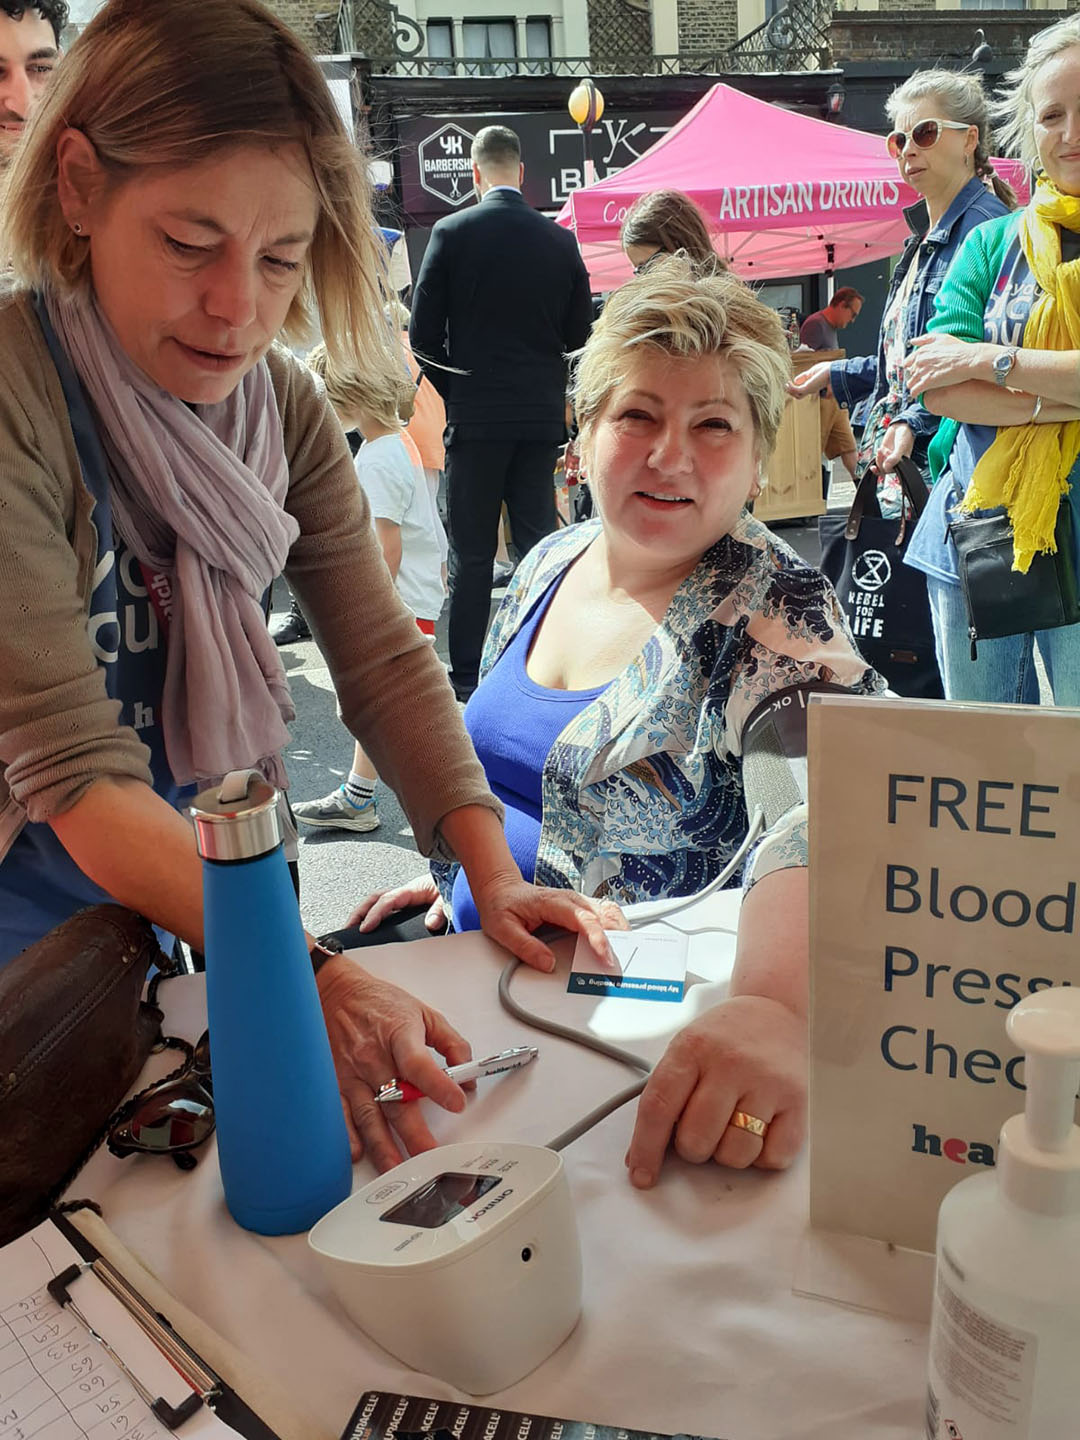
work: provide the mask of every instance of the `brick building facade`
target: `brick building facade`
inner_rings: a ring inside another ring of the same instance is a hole
[[[740,32],[740,13],[746,6],[737,0],[569,0],[573,5],[586,4],[588,20],[589,57],[598,73],[633,72],[636,63],[660,50],[714,54],[733,44]],[[268,0],[270,7],[314,49],[328,48],[338,7],[337,0]],[[354,0],[351,5],[355,51],[370,57],[390,55],[394,26],[387,0]],[[488,10],[486,5],[470,5],[469,0],[449,0],[440,8],[447,16]],[[404,20],[404,40],[413,41],[416,35],[411,15],[417,7],[406,4],[397,7]],[[669,12],[667,26],[655,24],[655,12],[663,5]],[[762,16],[751,16],[756,22],[764,16],[764,0],[749,0],[761,8]],[[677,44],[664,45],[667,38],[677,35]],[[532,9],[542,11],[545,7],[537,3]]]
[[[829,35],[833,63],[842,69],[854,63],[907,61],[911,68],[939,63],[958,65],[967,61],[972,53],[976,25],[982,29],[996,59],[1009,62],[1022,54],[1031,35],[1080,7],[1080,0],[1072,0],[1056,9],[993,11],[937,8],[934,0],[879,0],[879,10],[834,11]]]
[[[1027,9],[967,9],[960,0],[833,0],[828,47],[820,60],[837,68],[881,63],[913,68],[937,63],[962,64],[970,58],[976,25],[982,28],[997,60],[1008,63],[1021,53],[1032,33],[1080,8],[1080,0],[1057,0],[1053,8],[1041,8],[1046,0],[1027,0]],[[588,18],[575,33],[588,35],[588,57],[581,45],[569,50],[553,46],[552,60],[565,53],[590,62],[597,74],[639,74],[648,69],[651,56],[680,54],[685,72],[703,71],[695,59],[717,61],[738,40],[781,6],[778,0],[563,0],[563,5]],[[422,7],[424,0],[267,0],[268,5],[315,51],[325,53],[341,49],[339,29],[352,30],[352,49],[363,56],[394,60],[403,50],[423,58],[426,52]],[[446,16],[494,12],[489,0],[440,0],[436,7]],[[73,33],[84,25],[104,0],[70,0]],[[790,10],[813,8],[817,0],[788,0]],[[530,13],[545,9],[538,1],[520,0]],[[776,64],[757,68],[779,70],[789,68],[778,54]],[[506,11],[521,7],[517,0],[507,0]]]
[[[1080,0],[1059,0],[1055,8],[983,10],[957,8],[958,0],[834,0],[828,58],[834,67],[880,61],[910,64],[961,63],[970,57],[975,27],[981,26],[995,55],[1010,60],[1021,53],[1031,34],[1080,6]],[[589,60],[597,74],[640,73],[654,53],[668,54],[677,49],[692,70],[694,55],[719,56],[765,17],[766,0],[566,0],[587,7]],[[401,18],[401,36],[411,51],[424,57],[423,24],[410,19],[410,12],[422,14],[414,0],[395,7],[386,0],[350,0],[355,49],[363,55],[388,57],[394,53],[394,9]],[[314,49],[333,49],[339,0],[270,0],[273,9]],[[464,14],[491,8],[465,0],[445,0],[443,13]],[[813,0],[791,0],[792,10]]]
[[[714,0],[679,0],[678,7],[679,52],[723,50],[738,40],[739,20],[737,4]]]
[[[336,8],[334,0],[270,0],[270,8],[283,20],[313,49],[321,49],[321,38],[317,32],[316,17]]]

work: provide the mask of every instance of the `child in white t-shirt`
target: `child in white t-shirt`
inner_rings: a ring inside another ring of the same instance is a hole
[[[412,412],[414,384],[404,369],[399,382],[372,382],[355,375],[338,374],[321,344],[306,357],[306,363],[325,383],[328,397],[346,430],[358,429],[364,438],[355,459],[356,475],[368,498],[377,537],[401,598],[415,614],[420,631],[431,637],[446,596],[443,570],[446,536],[414,442],[404,432],[402,423]],[[294,806],[294,815],[306,825],[370,832],[380,824],[374,796],[377,771],[357,741],[350,776],[338,789],[323,798]]]
[[[354,461],[358,479],[367,496],[381,548],[402,599],[414,613],[422,630],[431,636],[444,603],[445,591],[442,575],[444,530],[415,443],[403,429],[391,431],[378,427],[369,414],[364,416],[357,427],[365,437]]]

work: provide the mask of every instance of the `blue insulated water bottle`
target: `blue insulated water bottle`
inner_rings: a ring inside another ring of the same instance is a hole
[[[238,771],[196,797],[191,810],[203,863],[207,1002],[220,1167],[228,1209],[240,1226],[267,1235],[305,1231],[350,1194],[352,1175],[349,1144],[326,1028],[279,828],[277,791],[255,771]]]

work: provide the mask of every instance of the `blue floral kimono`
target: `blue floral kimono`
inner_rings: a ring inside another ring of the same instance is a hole
[[[626,903],[696,893],[719,873],[746,836],[748,822],[742,784],[741,739],[744,722],[766,697],[796,683],[821,679],[864,694],[884,692],[885,683],[858,654],[831,584],[745,511],[731,533],[712,545],[677,591],[662,621],[634,661],[566,725],[548,755],[542,777],[543,815],[535,882]],[[485,645],[481,676],[492,670],[533,605],[597,537],[601,523],[596,519],[557,533],[538,545],[519,566]],[[806,805],[791,810],[766,833],[745,867],[747,887],[773,870],[807,865]],[[433,865],[444,896],[452,889],[453,866]]]

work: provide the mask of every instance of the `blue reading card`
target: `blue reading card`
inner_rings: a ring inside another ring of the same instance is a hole
[[[683,998],[687,967],[688,941],[686,936],[668,927],[653,926],[627,931],[608,931],[607,936],[619,968],[607,968],[599,961],[582,936],[578,937],[567,989],[571,993],[679,1003]]]

